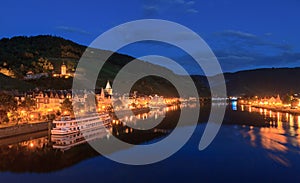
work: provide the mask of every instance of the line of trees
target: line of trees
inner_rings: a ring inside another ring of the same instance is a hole
[[[9,117],[8,119],[7,113],[11,111],[16,111],[17,107],[17,102],[13,96],[9,94],[3,93],[1,93],[0,96],[0,122],[9,122]]]
[[[10,121],[10,119],[15,122],[19,122],[21,119],[21,117],[18,111],[18,109],[20,109],[26,111],[30,111],[35,108],[36,104],[34,100],[29,97],[26,97],[18,106],[18,103],[14,96],[10,94],[4,93],[0,93],[0,123],[5,122],[7,122],[6,123]],[[26,116],[23,116],[23,118],[28,118],[28,112]],[[7,115],[10,114],[10,116]]]

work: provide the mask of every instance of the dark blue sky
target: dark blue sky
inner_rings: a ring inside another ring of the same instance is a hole
[[[88,45],[103,32],[119,24],[134,20],[146,18],[154,18],[168,20],[176,22],[188,27],[199,34],[210,46],[218,58],[224,71],[233,71],[265,67],[289,67],[300,66],[300,26],[299,22],[300,14],[300,0],[253,0],[249,1],[233,0],[126,0],[112,0],[106,1],[102,0],[68,1],[23,1],[9,0],[1,2],[0,11],[0,37],[9,37],[21,35],[27,36],[45,34],[55,35],[63,37],[84,45]],[[134,56],[138,56],[147,55],[149,50],[151,54],[158,53],[163,49],[168,49],[166,56],[176,57],[179,63],[186,65],[191,65],[188,69],[193,73],[199,72],[192,66],[190,59],[184,53],[172,55],[172,48],[162,45],[151,46],[151,49],[143,49],[143,45],[140,50],[136,51],[137,47],[128,48],[119,51]]]

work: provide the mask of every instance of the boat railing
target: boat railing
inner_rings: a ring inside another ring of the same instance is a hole
[[[52,121],[55,123],[62,123],[69,122],[67,123],[77,122],[81,120],[82,119],[84,119],[84,122],[88,122],[88,120],[91,120],[99,118],[101,119],[106,118],[110,118],[109,114],[97,114],[97,115],[86,117],[88,118],[84,117],[72,118],[69,116],[68,117],[66,116],[61,117],[61,119],[59,120]]]

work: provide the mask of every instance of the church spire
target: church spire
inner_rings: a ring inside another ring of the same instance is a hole
[[[105,90],[106,89],[111,89],[111,86],[108,79],[106,86]]]
[[[110,84],[108,80],[105,88],[105,92],[110,96],[112,95],[112,89]]]

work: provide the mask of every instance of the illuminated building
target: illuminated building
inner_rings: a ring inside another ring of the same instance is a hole
[[[74,73],[70,73],[67,71],[67,67],[65,63],[63,62],[60,68],[60,73],[58,74],[59,73],[55,73],[54,72],[53,77],[57,77],[66,78],[73,77],[74,75]]]
[[[110,84],[108,80],[106,86],[104,90],[105,92],[108,96],[112,96],[112,92],[113,92]]]
[[[65,64],[64,65],[64,61],[63,64],[61,66],[61,74],[62,76],[67,74],[67,68]]]

